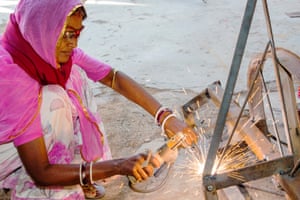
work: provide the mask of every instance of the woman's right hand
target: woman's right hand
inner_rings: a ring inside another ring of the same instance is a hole
[[[160,165],[159,161],[152,156],[148,154],[149,155],[143,153],[127,158],[123,158],[121,162],[120,169],[120,174],[122,175],[133,176],[138,182],[144,180],[146,180],[148,177],[153,176],[154,170],[154,168],[158,168]]]

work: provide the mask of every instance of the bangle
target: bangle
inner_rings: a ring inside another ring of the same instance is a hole
[[[165,112],[170,112],[172,115],[172,110],[166,107],[161,106],[160,108],[159,106],[159,108],[156,112],[155,116],[154,120],[155,118],[155,122],[158,126],[162,125],[160,123],[160,118],[163,114]]]
[[[170,114],[166,117],[164,119],[162,123],[161,129],[162,127],[162,133],[166,132],[165,131],[165,124],[169,118],[170,119],[172,117],[176,117],[176,115],[172,113]]]
[[[90,162],[89,173],[90,180],[90,184],[94,184],[92,173],[92,170],[93,162]]]
[[[111,88],[114,89],[116,81],[116,75],[118,71],[115,69],[113,69],[113,76],[112,81]]]
[[[86,171],[85,173],[86,168],[86,164],[87,163],[83,162],[80,164],[79,171],[79,175],[80,185],[82,186],[86,185]]]
[[[164,108],[165,107],[160,106],[156,112],[155,115],[154,119],[156,124],[160,125],[159,124],[157,119],[159,115],[162,111]]]

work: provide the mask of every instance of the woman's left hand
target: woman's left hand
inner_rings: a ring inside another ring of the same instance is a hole
[[[176,133],[181,132],[186,135],[185,143],[186,141],[186,145],[190,146],[193,144],[197,143],[198,139],[198,135],[197,132],[196,132],[184,122],[181,120],[175,117],[170,117],[172,118],[168,119],[164,126],[165,133],[166,133],[169,138],[176,134]]]

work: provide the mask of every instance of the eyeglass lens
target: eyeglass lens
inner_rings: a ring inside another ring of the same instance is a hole
[[[80,36],[82,29],[83,31],[84,25],[82,28],[78,30],[66,31],[64,33],[63,38],[66,39],[76,39]]]

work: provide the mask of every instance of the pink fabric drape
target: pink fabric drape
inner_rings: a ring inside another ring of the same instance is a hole
[[[6,42],[5,37],[0,40],[0,95],[2,98],[0,102],[0,144],[14,141],[15,145],[20,145],[41,136],[42,132],[39,110],[40,100],[39,95],[42,84],[23,70],[20,63],[16,63],[3,44]],[[37,55],[46,63],[55,69],[55,49],[57,40],[62,29],[67,16],[74,7],[81,4],[80,0],[20,0],[20,1],[14,13],[16,23],[24,40],[28,42]],[[92,112],[85,112],[80,101],[82,93],[80,89],[80,83],[76,83],[76,79],[67,78],[65,89],[68,91],[75,91],[78,97],[73,93],[68,92],[73,103],[76,107],[80,120],[81,129],[83,140],[82,154],[85,160],[90,161],[101,157],[103,153],[102,145],[102,135],[95,123],[96,119]],[[88,56],[80,49],[77,48],[73,50],[72,63],[77,65],[83,69],[92,80],[97,81],[106,76],[111,69],[110,66]],[[27,51],[21,49],[21,54],[28,59],[32,59]],[[9,29],[5,30],[4,34],[10,34]],[[40,63],[35,68],[43,67]],[[14,40],[8,42],[13,45]],[[51,84],[60,84],[59,82],[55,83],[51,82]],[[71,70],[70,74],[76,73]]]

